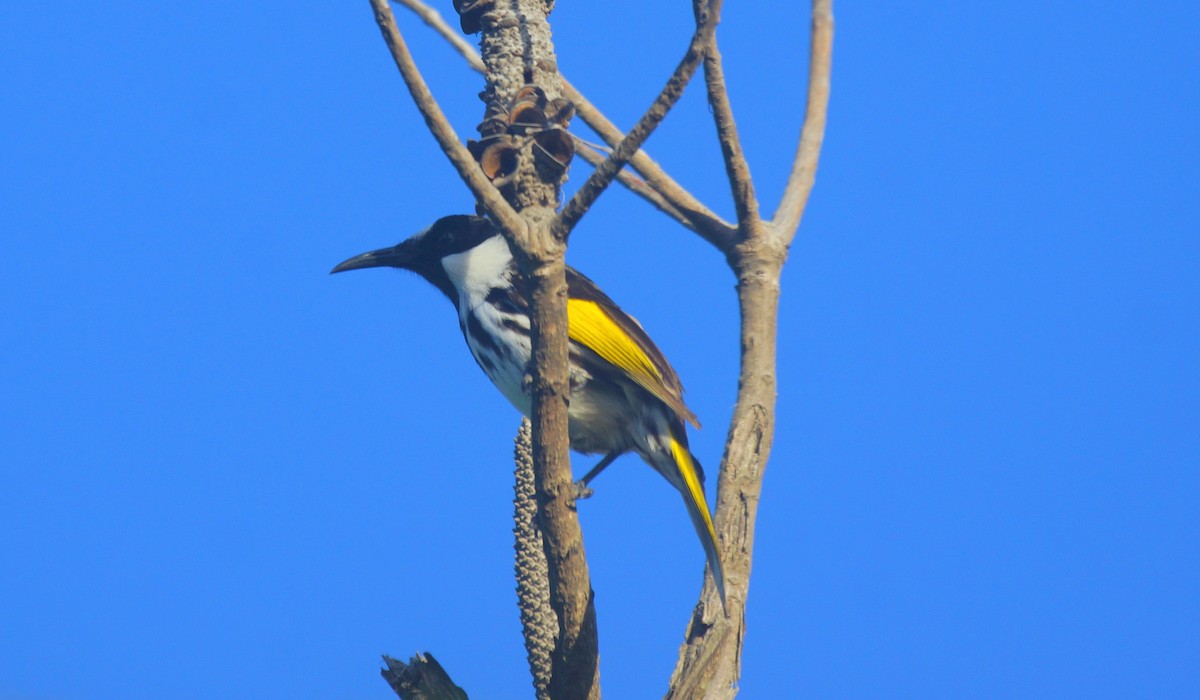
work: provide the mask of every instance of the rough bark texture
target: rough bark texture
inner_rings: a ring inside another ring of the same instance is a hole
[[[756,518],[763,477],[774,435],[776,391],[776,340],[781,271],[813,185],[824,132],[829,93],[833,29],[832,0],[812,0],[812,34],[806,114],[791,176],[773,221],[760,219],[747,165],[742,154],[725,87],[719,52],[714,44],[705,65],[710,101],[738,216],[738,243],[725,253],[736,276],[741,320],[741,364],[737,399],[719,477],[715,524],[725,560],[728,590],[728,619],[711,615],[712,604],[698,607],[689,624],[667,695],[668,699],[733,698],[740,670]],[[716,593],[709,584],[702,593],[702,602],[710,602]]]
[[[531,388],[534,399],[533,436],[537,497],[540,504],[552,605],[559,619],[559,638],[552,665],[551,694],[555,699],[599,698],[598,644],[594,602],[582,537],[574,505],[574,493],[566,438],[568,383],[565,371],[553,371],[567,368],[565,265],[560,252],[556,258],[525,272],[532,286],[532,336],[535,368],[555,368],[545,372],[535,369]],[[559,436],[563,439],[538,439],[539,435]]]
[[[529,387],[533,403],[532,428],[535,483],[549,575],[550,601],[558,619],[557,644],[552,659],[549,689],[553,698],[599,698],[599,672],[595,612],[582,536],[574,505],[567,436],[568,368],[569,364],[566,319],[565,242],[549,233],[562,182],[545,182],[534,165],[531,144],[521,152],[518,168],[506,196],[527,223],[524,236],[506,232],[530,291],[533,357]],[[524,85],[536,85],[552,100],[562,93],[544,0],[500,0],[483,16],[480,52],[485,68],[485,122],[509,111]]]
[[[738,279],[737,290],[742,319],[741,336],[742,362],[736,403],[719,477],[715,524],[722,546],[727,582],[727,617],[721,617],[714,587],[706,585],[701,598],[708,604],[698,607],[690,620],[667,696],[673,699],[732,698],[740,675],[742,642],[745,634],[745,611],[751,568],[755,526],[763,473],[773,439],[776,393],[776,337],[780,273],[787,249],[776,241],[742,243],[735,250],[730,260]]]
[[[449,125],[420,74],[400,34],[386,0],[370,0],[378,25],[417,107],[456,170],[505,235],[530,286],[534,365],[529,385],[533,403],[534,456],[537,498],[542,507],[541,524],[550,574],[551,602],[559,621],[558,645],[552,660],[551,692],[555,698],[599,698],[595,613],[581,532],[574,508],[567,439],[568,362],[566,325],[565,242],[549,234],[561,182],[544,182],[525,151],[504,198],[488,180]],[[551,97],[559,94],[555,61],[544,0],[499,0],[483,15],[481,45],[487,80],[485,120],[508,111],[522,86],[533,83]]]

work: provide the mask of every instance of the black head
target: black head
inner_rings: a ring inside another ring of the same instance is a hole
[[[415,271],[436,286],[453,301],[458,297],[441,264],[442,258],[471,249],[498,233],[487,220],[481,217],[462,215],[450,215],[437,220],[427,229],[392,247],[367,252],[344,261],[333,268],[331,274],[352,270],[376,267],[390,267]]]

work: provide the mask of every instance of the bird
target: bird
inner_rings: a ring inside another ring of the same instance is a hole
[[[567,265],[569,360],[568,432],[571,449],[584,454],[603,454],[603,458],[576,485],[581,496],[591,495],[588,484],[616,458],[632,451],[678,490],[704,550],[706,561],[724,608],[725,579],[712,518],[705,496],[703,467],[689,449],[685,421],[699,429],[699,420],[683,401],[683,388],[678,375],[639,323],[616,304],[591,280]],[[460,328],[473,358],[501,393],[524,415],[530,416],[533,402],[528,392],[528,367],[531,355],[529,293],[506,240],[485,217],[453,214],[436,220],[432,225],[396,245],[356,255],[336,265],[330,274],[368,268],[390,267],[415,272],[441,291],[456,308]]]

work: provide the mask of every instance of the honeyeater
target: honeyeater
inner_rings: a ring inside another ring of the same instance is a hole
[[[622,310],[589,279],[568,266],[566,273],[568,291],[567,314],[570,358],[569,441],[574,451],[605,456],[582,480],[583,486],[618,456],[633,450],[680,492],[700,541],[723,603],[725,594],[724,576],[711,515],[705,498],[703,469],[689,450],[684,421],[700,426],[682,399],[683,389],[677,374],[637,321]],[[415,271],[439,289],[455,306],[463,335],[476,362],[507,399],[526,416],[531,413],[532,399],[526,392],[526,374],[531,355],[529,297],[506,241],[485,218],[455,214],[439,219],[431,227],[394,246],[364,253],[338,264],[331,273],[374,267],[391,267]]]

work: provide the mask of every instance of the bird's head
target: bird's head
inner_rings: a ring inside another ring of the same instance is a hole
[[[411,270],[419,274],[443,292],[452,301],[457,298],[457,294],[442,264],[442,258],[469,250],[497,234],[496,229],[484,218],[465,215],[451,215],[439,219],[428,228],[394,246],[371,251],[350,258],[340,263],[331,270],[331,274],[352,270],[377,267],[388,267]]]

